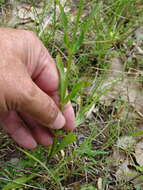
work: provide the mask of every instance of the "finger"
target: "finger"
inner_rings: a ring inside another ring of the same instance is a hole
[[[49,128],[54,129],[58,129],[63,128],[63,127],[65,124],[65,119],[60,111],[53,100],[45,93],[33,83],[32,79],[29,83],[27,87],[26,85],[26,90],[22,92],[23,99],[20,104],[19,109],[17,111],[31,115],[33,118],[37,119],[40,123]]]
[[[16,141],[18,145],[28,149],[32,149],[36,147],[37,145],[37,144],[34,138],[33,138],[31,133],[30,132],[30,131],[24,123],[18,116],[16,113],[17,112],[10,112],[6,114],[1,114],[0,119],[2,121],[4,130],[9,133],[12,138]]]
[[[25,121],[28,127],[30,127],[31,131],[31,132],[38,143],[44,145],[44,146],[48,146],[52,144],[53,143],[53,139],[50,133],[46,128],[42,126],[37,122],[30,116],[25,113],[24,114],[20,114],[21,118]]]
[[[53,139],[49,131],[45,128],[41,126],[36,126],[32,131],[32,135],[33,133],[34,137],[38,143],[44,145],[44,146],[48,146],[52,144],[53,143]]]
[[[38,64],[35,70],[32,75],[32,78],[39,87],[48,94],[54,92],[55,90],[57,91],[59,84],[59,77],[57,68],[55,63],[51,56],[49,54],[47,49],[41,44],[41,53],[39,57]]]
[[[41,55],[39,59],[39,63],[36,71],[33,76],[34,78],[35,83],[45,92],[56,102],[57,106],[59,106],[59,98],[58,93],[59,79],[58,72],[55,63],[49,54],[46,48],[44,47],[42,47],[42,51]],[[73,130],[75,127],[75,118],[74,111],[72,107],[71,103],[70,103],[66,105],[65,106],[64,114],[66,121],[65,129],[69,130]]]
[[[65,127],[64,125],[65,130],[70,131],[74,130],[76,127],[75,120],[75,116],[73,108],[71,105],[71,102],[70,102],[64,106],[64,109],[63,114],[66,120],[66,122]]]
[[[64,128],[65,130],[70,131],[74,130],[76,127],[75,120],[75,116],[73,108],[70,101],[64,106],[63,116],[64,115],[66,122]],[[59,106],[59,97],[57,92],[55,91],[51,96],[51,98],[55,101],[58,106]]]

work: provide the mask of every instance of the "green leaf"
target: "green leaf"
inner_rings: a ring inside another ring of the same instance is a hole
[[[1,190],[6,190],[17,189],[23,187],[23,185],[26,185],[24,184],[28,182],[37,175],[33,174],[31,176],[27,177],[28,176],[20,177],[16,179],[11,182],[10,182]]]
[[[54,141],[52,147],[51,145],[51,150],[49,155],[49,159],[59,152],[61,150],[62,150],[70,144],[74,142],[76,139],[76,137],[73,132],[68,133],[67,135],[62,138],[59,136],[65,133],[64,132],[63,130],[56,130],[56,132],[54,134],[55,138],[54,136]]]
[[[66,14],[64,10],[64,8],[61,4],[59,0],[57,0],[57,4],[59,5],[61,15],[61,19],[63,26],[65,30],[68,30],[68,19]]]
[[[57,55],[56,59],[57,67],[59,71],[60,75],[60,86],[59,84],[60,98],[61,106],[63,107],[64,98],[66,93],[67,84],[65,83],[67,83],[66,80],[66,75],[64,71],[64,67],[61,56],[59,55]]]
[[[90,149],[82,149],[80,150],[81,149],[74,151],[80,154],[80,155],[84,155],[85,154],[89,156],[103,155],[108,154],[108,152],[100,151],[94,151]]]
[[[64,32],[64,37],[63,41],[64,39],[64,44],[67,49],[69,49],[70,46],[69,43],[68,33],[66,32]]]
[[[94,103],[93,101],[91,104],[87,105],[80,110],[77,114],[76,119],[76,124],[79,125],[84,122],[85,118],[85,115],[84,114],[89,110],[90,110]]]
[[[136,131],[138,132],[134,132],[129,135],[135,137],[142,135],[143,135],[143,131]]]
[[[143,166],[139,166],[135,165],[135,167],[138,171],[143,172]]]
[[[79,6],[77,14],[76,20],[74,24],[75,25],[73,33],[72,40],[73,44],[72,44],[73,46],[76,42],[76,37],[78,30],[80,22],[80,20],[84,6],[83,5],[83,0],[80,0],[79,2]]]
[[[88,185],[84,185],[84,186],[79,189],[81,190],[97,190],[95,187],[89,184]]]
[[[53,132],[54,136],[54,138],[53,143],[50,148],[48,159],[52,158],[56,153],[57,148],[58,144],[58,137],[63,134],[64,134],[64,132],[61,128],[60,130],[56,130]]]
[[[67,96],[64,100],[64,102],[62,103],[66,104],[70,101],[68,100],[71,100],[76,96],[80,89],[84,88],[87,84],[85,81],[81,81],[76,84],[75,85],[72,90],[72,92],[68,95]]]
[[[50,170],[44,163],[45,162],[43,162],[37,158],[33,155],[29,153],[23,149],[19,147],[17,148],[27,156],[41,165],[47,172],[55,182],[59,182],[57,183],[61,186],[60,182],[59,181],[55,176],[55,175],[54,171]]]
[[[84,36],[85,32],[83,31],[81,31],[79,38],[77,40],[73,45],[73,49],[72,50],[73,54],[77,53],[77,52],[82,44],[84,40]]]
[[[67,48],[71,47],[69,46],[70,42],[69,44],[68,30],[68,19],[66,14],[64,10],[64,8],[61,4],[59,0],[57,0],[57,4],[58,4],[60,9],[61,21],[64,28],[64,43]]]
[[[61,56],[59,55],[57,55],[56,59],[58,68],[60,72],[61,75],[64,75],[64,67]]]
[[[60,152],[58,151],[62,150],[70,144],[76,141],[76,137],[73,132],[68,133],[65,137],[64,136],[58,147],[57,148],[56,152],[54,153]]]

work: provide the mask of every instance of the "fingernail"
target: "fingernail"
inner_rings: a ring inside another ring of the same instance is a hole
[[[65,119],[61,112],[59,112],[57,117],[55,121],[54,121],[52,125],[51,123],[51,128],[56,129],[60,129],[64,127],[65,123]]]

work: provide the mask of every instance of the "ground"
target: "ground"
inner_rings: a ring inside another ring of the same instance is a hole
[[[58,152],[50,160],[48,157],[50,148],[39,145],[35,150],[29,151],[19,148],[6,134],[1,128],[0,131],[0,189],[15,189],[70,190],[142,190],[143,188],[143,118],[143,49],[143,0],[94,0],[88,1],[82,0],[40,1],[6,1],[4,0],[0,2],[0,12],[1,16],[0,21],[1,26],[6,26],[29,29],[35,32],[43,42],[55,60],[59,54],[65,67],[71,66],[68,72],[68,89],[70,93],[77,83],[82,81],[87,85],[80,89],[72,99],[72,103],[75,111],[76,116],[77,128],[74,133],[77,135],[76,141]]]

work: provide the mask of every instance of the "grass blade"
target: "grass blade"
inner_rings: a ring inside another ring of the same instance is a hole
[[[61,183],[60,183],[59,179],[56,178],[55,176],[56,176],[54,172],[48,169],[48,167],[41,161],[31,154],[19,147],[18,148],[18,149],[30,158],[39,163],[48,173],[51,177],[56,183],[57,184],[61,187],[62,187]]]
[[[68,48],[70,43],[69,44],[68,30],[68,19],[66,14],[64,10],[64,8],[61,4],[59,0],[57,0],[57,4],[59,5],[61,15],[61,19],[62,25],[64,28],[64,43],[66,47],[67,48]]]
[[[55,133],[54,142],[51,148],[50,154],[49,155],[49,159],[51,158],[60,151],[62,150],[70,144],[74,142],[76,139],[76,137],[73,132],[68,133],[67,135],[62,138],[61,139],[60,134],[64,134],[63,130],[59,130],[61,131],[56,131]]]
[[[61,150],[62,150],[70,144],[76,141],[76,137],[73,132],[71,132],[67,134],[62,140],[60,144],[57,148],[56,153],[60,151]]]
[[[64,104],[66,104],[70,101],[68,100],[71,100],[76,96],[79,91],[87,85],[85,81],[81,81],[76,84],[75,85],[73,88],[71,93],[67,95],[67,96],[64,100]]]
[[[59,71],[60,75],[60,81],[59,85],[60,97],[61,107],[61,111],[63,109],[63,105],[64,99],[66,92],[67,86],[66,82],[67,84],[66,79],[66,75],[64,71],[64,67],[61,56],[59,55],[57,55],[56,59],[57,67]]]
[[[20,177],[14,180],[13,181],[8,183],[2,190],[5,190],[18,189],[22,187],[23,187],[24,184],[28,182],[36,176],[37,175],[33,174],[28,177],[26,176]]]

